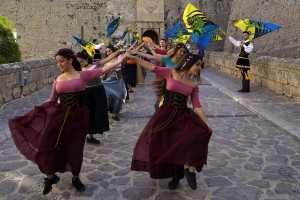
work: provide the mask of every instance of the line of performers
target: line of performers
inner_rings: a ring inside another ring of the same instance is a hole
[[[168,185],[171,190],[177,189],[180,180],[185,176],[191,189],[195,190],[197,187],[195,170],[199,172],[207,161],[208,145],[212,132],[212,128],[206,117],[199,100],[199,89],[195,81],[200,81],[201,61],[201,55],[192,53],[186,53],[187,47],[181,42],[168,51],[165,40],[160,40],[160,47],[150,44],[132,45],[128,50],[107,47],[105,59],[93,61],[86,52],[80,52],[76,54],[70,49],[61,49],[54,55],[62,74],[54,78],[52,94],[47,102],[39,106],[36,106],[24,116],[17,116],[9,121],[9,126],[14,142],[21,153],[28,159],[37,164],[41,172],[46,175],[43,192],[44,196],[51,191],[52,185],[57,183],[60,179],[55,173],[72,172],[72,185],[79,191],[84,191],[85,187],[79,178],[82,163],[85,140],[89,143],[100,143],[92,135],[96,133],[102,133],[109,130],[108,109],[113,113],[112,117],[118,120],[118,114],[121,110],[124,99],[135,83],[130,81],[136,78],[136,70],[131,70],[130,65],[134,63],[142,67],[141,73],[145,69],[156,74],[156,79],[151,83],[157,96],[156,110],[139,137],[133,152],[131,170],[149,172],[151,178],[159,179],[171,178]],[[125,74],[129,86],[127,91],[122,78],[122,63],[129,65],[129,69]],[[187,106],[189,100],[192,104],[192,108]],[[156,65],[152,64],[150,60],[157,61]],[[100,80],[106,75],[105,81]]]

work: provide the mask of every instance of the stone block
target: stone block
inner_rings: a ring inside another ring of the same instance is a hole
[[[300,98],[300,87],[291,86],[292,88],[293,99],[294,98]]]
[[[265,71],[266,71],[264,66],[260,66],[258,69],[258,76],[263,77],[267,76],[265,75]]]
[[[274,89],[275,93],[282,94],[283,94],[283,83],[275,82],[274,85]]]
[[[276,70],[275,73],[276,77],[276,81],[280,82],[281,83],[287,84],[288,82],[288,72],[283,70]]]
[[[21,94],[21,89],[22,88],[19,87],[15,88],[12,90],[13,94],[13,98],[15,99],[20,98]]]
[[[292,89],[290,85],[283,85],[283,94],[289,97],[293,97]]]
[[[37,84],[34,82],[28,85],[29,86],[29,90],[31,93],[36,91],[37,89]]]
[[[13,72],[15,73],[8,74],[4,77],[6,82],[6,90],[8,89],[10,90],[14,88],[18,85],[19,81],[19,76],[18,78],[17,73]]]
[[[256,66],[251,66],[250,74],[257,75],[258,75],[258,67]]]
[[[30,88],[28,85],[26,86],[24,86],[23,89],[23,95],[26,96],[30,94],[31,93]]]
[[[299,87],[300,89],[300,72],[295,72],[294,70],[289,72],[288,73],[288,77],[287,75],[288,83],[289,84],[293,86]]]
[[[44,88],[43,80],[38,80],[36,84],[37,91],[38,90],[39,90],[43,88]]]
[[[42,80],[42,85],[44,86],[48,85],[48,79],[46,78]]]
[[[251,83],[258,86],[262,86],[262,79],[259,77],[255,75],[250,75],[250,79]]]
[[[262,81],[262,87],[265,87],[271,90],[272,91],[274,91],[275,90],[274,85],[274,81],[267,79],[263,78]]]

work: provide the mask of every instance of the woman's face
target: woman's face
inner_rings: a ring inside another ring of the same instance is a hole
[[[111,55],[113,52],[110,48],[106,48],[106,52],[107,56]]]
[[[176,53],[176,57],[182,58],[185,54],[186,50],[183,46],[182,48],[178,49]]]
[[[68,59],[62,56],[58,55],[57,54],[56,59],[58,66],[62,72],[69,71],[70,68],[73,67],[72,64],[73,59]]]
[[[167,45],[166,49],[169,51],[171,48],[171,46],[169,45]]]
[[[188,74],[193,75],[199,75],[199,74],[201,70],[201,60],[200,59],[189,69]]]
[[[88,64],[87,60],[86,60],[82,58],[77,57],[78,60],[82,68],[83,67],[84,67],[88,65]]]

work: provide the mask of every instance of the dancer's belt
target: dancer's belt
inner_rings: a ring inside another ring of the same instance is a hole
[[[60,101],[60,107],[65,108],[77,108],[75,109],[81,108],[86,106],[86,105],[85,101],[86,97],[85,91],[79,91],[81,92],[69,93],[63,93],[59,95]]]
[[[102,83],[100,77],[98,77],[96,78],[91,80],[87,82],[86,87],[87,88],[98,86],[103,84]]]
[[[111,79],[115,80],[122,79],[122,74],[121,70],[115,71],[116,70],[112,70],[108,72],[107,79]]]
[[[187,107],[187,99],[188,97],[184,95],[173,91],[167,90],[166,91],[164,96],[164,100],[162,106],[170,107],[173,108],[178,109],[182,109]]]

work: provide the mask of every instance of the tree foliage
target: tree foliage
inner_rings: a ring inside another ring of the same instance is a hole
[[[10,63],[17,62],[21,61],[21,52],[18,44],[13,34],[12,24],[10,20],[5,16],[2,16],[0,13],[0,64]]]

